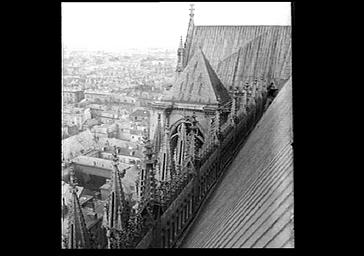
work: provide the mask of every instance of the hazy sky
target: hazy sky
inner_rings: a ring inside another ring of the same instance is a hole
[[[189,10],[191,2],[183,2],[159,3],[62,3],[62,41],[65,46],[70,49],[97,50],[121,50],[127,48],[143,48],[156,47],[174,49],[178,47],[180,35],[185,39],[189,18]],[[213,2],[209,3],[203,2],[193,2],[195,6],[194,17],[195,25],[290,25],[291,19],[290,2],[253,2],[249,3],[227,2]]]

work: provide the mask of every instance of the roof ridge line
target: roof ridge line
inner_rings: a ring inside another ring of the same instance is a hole
[[[199,45],[198,48],[198,53],[199,51],[202,57],[203,63],[202,63],[206,72],[208,76],[208,81],[214,92],[215,99],[218,103],[219,101],[217,96],[217,92],[216,89],[213,84],[212,81],[210,73],[208,70],[207,65],[208,60],[207,60],[205,55],[201,47]]]
[[[226,89],[223,85],[215,70],[213,68],[209,62],[203,51],[201,47],[199,45],[199,50],[201,53],[204,63],[204,65],[209,77],[209,81],[214,91],[215,97],[217,102],[223,101],[222,96],[220,92],[217,87],[220,85],[216,85],[216,88],[212,80],[216,80],[217,78],[218,83],[224,88],[222,89]],[[212,78],[212,75],[216,77]]]

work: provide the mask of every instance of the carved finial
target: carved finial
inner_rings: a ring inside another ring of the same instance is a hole
[[[145,147],[144,153],[145,157],[147,160],[151,160],[153,155],[152,147],[151,142],[149,139],[150,138],[144,137],[143,139],[144,149]]]
[[[192,118],[192,122],[194,129],[197,123],[196,116],[197,118],[195,111],[193,111]]]
[[[75,192],[76,193],[78,189],[77,189],[76,185],[77,185],[75,174],[74,167],[72,166],[71,165],[69,173],[70,175],[70,191],[71,193]]]
[[[114,151],[112,155],[113,155],[113,161],[114,165],[118,165],[118,162],[119,158],[118,160],[117,148],[118,147],[114,146]]]
[[[165,132],[169,132],[170,127],[168,115],[166,119],[165,117],[165,123],[164,121],[165,125]]]
[[[192,19],[194,15],[193,11],[196,10],[192,7],[194,7],[194,4],[190,4],[191,9],[190,7],[189,11],[190,9],[190,16]]]
[[[117,209],[117,223],[116,227],[118,230],[122,230],[123,228],[122,213],[121,205],[119,205]]]
[[[180,39],[180,43],[179,48],[183,48],[183,40],[181,35]]]

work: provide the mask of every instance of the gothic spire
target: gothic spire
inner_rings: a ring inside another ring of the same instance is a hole
[[[248,84],[247,97],[247,107],[249,108],[253,108],[255,104],[255,84],[253,83],[249,86]]]
[[[215,113],[215,122],[214,126],[215,130],[215,141],[217,145],[220,141],[221,135],[221,119],[220,115],[221,109],[221,104],[218,104],[218,107]]]
[[[233,92],[232,102],[231,105],[230,120],[234,126],[237,116],[237,89],[234,89]]]
[[[143,207],[148,204],[150,201],[154,199],[155,187],[154,166],[153,151],[152,149],[153,147],[149,139],[145,137],[144,140],[144,149],[145,147],[144,153],[145,157],[144,158],[142,170],[141,175],[141,200],[141,208],[145,208]]]
[[[241,95],[239,110],[240,113],[246,114],[247,98],[247,92],[244,90],[242,90]]]
[[[186,67],[189,57],[189,53],[191,46],[192,39],[194,28],[194,12],[192,11],[196,10],[193,8],[194,4],[190,4],[190,15],[189,13],[190,18],[188,27],[187,34],[184,46],[186,53],[185,57],[183,61],[183,68]]]
[[[106,203],[105,208],[106,211],[103,225],[108,229],[114,229],[120,231],[124,228],[124,219],[126,208],[126,202],[122,184],[121,180],[125,174],[125,169],[120,173],[118,166],[118,160],[117,153],[115,147],[115,151],[113,154],[113,169],[111,179],[111,185],[109,197]]]
[[[216,117],[212,116],[209,123],[208,131],[208,135],[207,139],[206,148],[208,148],[208,149],[213,145],[215,141],[214,142],[215,132],[215,118]]]
[[[178,138],[178,151],[176,164],[177,170],[175,171],[179,172],[181,170],[184,160],[186,156],[187,151],[186,144],[187,139],[186,122],[186,118],[185,114],[183,114],[184,118],[183,122],[181,123],[179,132],[180,136]],[[173,174],[175,173],[170,173]]]
[[[189,11],[190,9],[190,13],[189,16],[190,14],[190,19],[193,19],[194,15],[194,10],[196,10],[192,7],[194,7],[194,4],[190,4],[191,9],[190,7]]]
[[[184,68],[183,64],[184,58],[184,49],[182,41],[182,37],[181,35],[179,47],[177,53],[177,58],[178,56],[176,70],[177,74],[176,79],[178,79],[179,74],[182,72]]]
[[[170,140],[170,127],[169,122],[167,117],[165,125],[164,144],[165,144],[166,162],[167,160],[166,167],[166,172],[168,175],[171,171],[173,167],[173,164],[171,155]]]
[[[193,160],[195,163],[197,159],[198,161],[198,156],[197,139],[197,135],[198,129],[197,125],[198,121],[196,120],[196,116],[194,111],[193,113],[191,122],[192,124],[191,129],[191,133],[190,150],[190,155],[193,159]]]
[[[254,80],[252,84],[251,91],[252,98],[256,99],[254,98],[256,98],[257,84],[256,80]]]
[[[157,121],[157,126],[154,135],[154,151],[158,156],[159,150],[160,152],[162,141],[162,132],[161,119],[159,115]]]
[[[260,80],[259,82],[257,78],[255,81],[257,85],[256,92],[257,98],[260,99],[262,98],[262,83]]]
[[[68,219],[67,244],[67,249],[86,249],[91,248],[91,238],[89,233],[87,229],[85,220],[79,200],[77,195],[76,180],[74,175],[74,171],[73,167],[70,167],[70,188],[71,198],[69,206],[70,206],[69,214]]]

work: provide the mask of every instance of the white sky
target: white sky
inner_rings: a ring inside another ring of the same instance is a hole
[[[79,3],[62,3],[62,42],[68,49],[99,50],[112,51],[130,48],[146,48],[153,47],[174,49],[178,47],[180,36],[185,40],[188,25],[190,2],[136,3]],[[228,2],[193,2],[195,6],[194,17],[195,25],[290,25],[291,17],[290,2],[252,2],[248,3]]]

